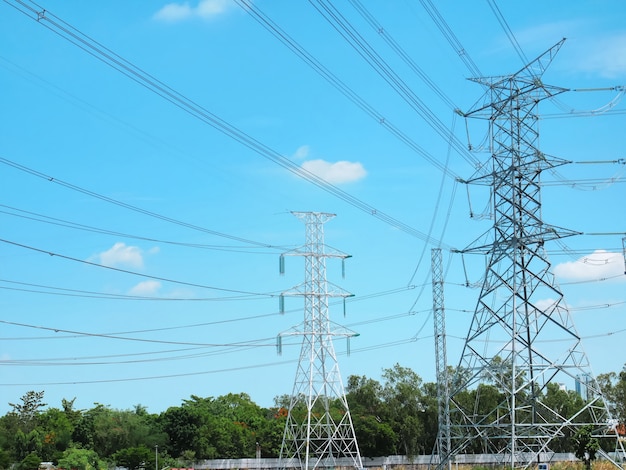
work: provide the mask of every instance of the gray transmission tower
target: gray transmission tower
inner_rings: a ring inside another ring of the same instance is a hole
[[[305,260],[305,279],[304,283],[281,295],[281,311],[283,306],[283,296],[304,296],[304,323],[279,337],[279,345],[283,335],[302,336],[302,345],[281,448],[279,468],[298,468],[304,470],[340,466],[362,468],[361,458],[332,340],[339,335],[348,338],[356,335],[343,328],[335,327],[329,320],[329,298],[338,297],[344,299],[352,295],[326,281],[326,258],[339,258],[343,261],[350,256],[330,249],[324,245],[323,224],[335,215],[316,212],[293,212],[295,216],[306,223],[306,245],[281,256],[281,273],[284,272],[284,256],[302,256]]]
[[[438,457],[437,467],[451,469],[450,452],[451,448],[449,395],[449,387],[447,359],[443,280],[442,257],[440,248],[433,248],[431,252],[432,286],[433,294],[433,316],[435,345],[436,375],[438,407],[438,432],[436,444],[436,453]]]
[[[595,437],[608,439],[600,451],[603,456],[615,462],[605,450],[609,444],[621,448],[609,413],[560,290],[555,281],[543,243],[576,234],[544,223],[541,212],[540,179],[541,172],[567,162],[544,155],[539,149],[536,110],[539,102],[567,90],[542,83],[541,76],[562,45],[561,41],[517,72],[508,76],[473,79],[488,88],[484,103],[476,105],[466,116],[488,119],[490,128],[492,169],[488,176],[478,176],[467,183],[491,185],[494,217],[493,242],[480,246],[472,246],[463,252],[487,253],[487,269],[477,305],[450,391],[452,455],[467,452],[495,454],[501,464],[514,468],[525,468],[550,461],[555,452],[583,426],[591,426]],[[561,383],[573,383],[581,376],[589,377],[587,398],[573,414],[566,414],[548,398],[557,392]]]

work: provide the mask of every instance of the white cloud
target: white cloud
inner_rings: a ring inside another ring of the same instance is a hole
[[[563,263],[556,265],[554,269],[554,274],[560,278],[578,280],[588,280],[608,278],[623,275],[624,271],[624,258],[622,254],[609,252],[604,250],[598,250],[589,255],[582,257],[575,261]]]
[[[153,19],[169,22],[177,22],[193,18],[208,19],[212,18],[225,12],[235,4],[228,0],[201,0],[195,7],[190,5],[189,2],[176,3],[176,2],[167,4],[153,15]]]
[[[296,159],[300,160],[306,158],[310,153],[310,147],[307,145],[303,145],[298,148],[293,156],[294,159]]]
[[[357,181],[364,178],[367,173],[361,163],[357,162],[339,161],[335,163],[331,163],[321,159],[305,161],[301,164],[302,168],[332,184]]]
[[[174,22],[183,20],[192,16],[193,16],[193,12],[191,8],[188,3],[181,4],[171,3],[166,5],[154,14],[153,18],[158,20]]]
[[[201,0],[196,9],[197,15],[202,18],[208,18],[224,13],[228,8],[232,6],[232,2],[229,0]]]
[[[551,298],[547,298],[545,299],[541,299],[534,302],[535,307],[540,311],[544,312],[549,311],[554,308],[557,302],[557,300]]]
[[[100,264],[111,267],[122,266],[127,266],[135,268],[139,268],[143,267],[143,255],[140,248],[133,246],[128,246],[121,242],[117,242],[109,249],[94,256],[94,257]]]
[[[153,280],[149,280],[147,281],[143,281],[134,286],[129,292],[132,295],[144,296],[153,295],[159,291],[161,287],[161,283],[157,281]]]

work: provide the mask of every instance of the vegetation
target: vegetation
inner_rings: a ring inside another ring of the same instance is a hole
[[[120,465],[131,470],[154,467],[158,456],[159,467],[189,467],[195,460],[221,458],[254,458],[258,444],[264,457],[278,457],[282,440],[288,397],[276,397],[274,407],[261,408],[246,394],[230,394],[216,398],[193,396],[159,414],[151,414],[140,404],[129,410],[120,410],[98,403],[86,410],[75,410],[74,400],[63,399],[60,407],[50,407],[44,402],[44,391],[30,391],[15,403],[9,403],[13,409],[0,419],[0,469],[37,470],[41,461],[49,461],[62,468],[80,470],[98,470]],[[437,433],[437,402],[435,383],[426,383],[411,369],[397,365],[383,371],[383,382],[362,376],[348,377],[346,392],[361,454],[366,457],[427,454],[432,451]],[[610,407],[623,424],[626,407],[626,367],[620,374],[606,374],[598,377]],[[565,392],[556,387],[549,387],[542,399],[566,418],[572,416],[582,403],[581,398],[573,392]],[[594,458],[598,443],[582,428],[575,436],[555,442],[561,452],[575,452],[579,457],[590,456],[587,465]],[[496,404],[501,400],[500,391],[491,383],[485,382],[479,391],[486,400]],[[478,391],[467,391],[468,401]],[[473,452],[483,451],[478,443]]]

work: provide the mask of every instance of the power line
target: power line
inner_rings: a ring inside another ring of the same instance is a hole
[[[350,2],[359,13],[391,48],[436,95],[453,111],[459,109],[454,103],[436,83],[426,73],[398,43],[376,19],[374,15],[367,10],[359,0],[350,0]]]
[[[517,53],[523,64],[527,64],[529,62],[521,47],[509,25],[504,16],[497,5],[496,0],[486,0],[498,21]]]
[[[0,320],[1,323],[6,325],[15,326],[47,331],[53,331],[56,333],[64,333],[82,336],[83,337],[90,337],[110,339],[144,343],[182,345],[208,347],[250,347],[248,346],[260,347],[275,346],[275,344],[258,344],[264,341],[274,340],[274,338],[267,338],[249,341],[245,341],[226,343],[201,343],[174,341],[160,340],[140,338],[131,338],[114,334],[95,333],[85,332],[74,330],[63,329],[55,327],[48,327],[33,325],[5,320]]]
[[[266,248],[279,248],[272,245],[251,240],[219,232],[175,219],[114,199],[70,183],[30,168],[8,159],[0,156],[0,163],[7,165],[21,171],[49,182],[54,183],[69,189],[132,211],[136,212],[171,223],[212,235],[237,241],[251,245]]]
[[[5,386],[46,386],[69,385],[82,385],[91,384],[114,383],[165,379],[187,377],[220,373],[234,372],[251,369],[255,369],[289,364],[295,362],[295,360],[280,361],[269,363],[249,365],[237,367],[226,368],[206,371],[172,374],[153,376],[124,378],[116,379],[80,380],[51,382],[29,383],[0,383],[0,387]]]
[[[474,168],[479,171],[484,171],[481,162],[477,160],[440,120],[423,102],[386,62],[368,43],[339,11],[331,4],[322,0],[310,0],[314,7],[355,50],[392,88],[414,110],[447,142],[454,147],[458,154],[462,157]]]
[[[30,0],[3,0],[9,5],[84,51],[195,118],[205,123],[272,162],[354,207],[408,234],[431,244],[442,244],[437,240],[429,239],[425,234],[340,189],[313,173],[305,169],[279,153],[175,90],[90,37]]]
[[[252,297],[276,297],[277,295],[273,293],[258,293],[240,290],[223,288],[183,281],[145,274],[135,272],[128,270],[100,264],[45,250],[4,239],[0,239],[0,242],[41,253],[67,260],[114,271],[156,280],[199,288],[231,293],[236,294],[241,294],[240,296],[232,297],[218,297],[213,300],[240,300]]]
[[[444,37],[465,65],[473,77],[481,77],[483,75],[476,64],[469,55],[468,51],[463,46],[450,27],[443,16],[439,12],[431,0],[420,0],[421,4],[438,28]]]
[[[5,279],[0,279],[0,283],[4,283],[22,286],[26,286],[23,288],[0,287],[0,289],[51,295],[59,295],[73,297],[99,298],[100,299],[140,301],[193,302],[201,302],[217,300],[222,300],[221,298],[191,297],[161,297],[110,293],[66,288],[54,286],[23,282]],[[346,300],[347,303],[357,302],[408,291],[424,286],[409,285],[384,291],[352,297]],[[280,312],[276,312],[270,314],[247,317],[241,319],[250,319],[280,314]],[[27,289],[26,287],[38,288],[36,289]],[[296,311],[299,309],[292,309],[291,311]],[[143,274],[135,273],[138,275],[143,276]],[[227,320],[230,321],[239,321],[237,320]]]
[[[153,376],[135,377],[115,379],[103,379],[79,381],[80,380],[31,383],[10,383],[4,382],[0,383],[0,387],[29,386],[47,386],[70,385],[82,385],[104,383],[115,383],[137,381],[157,380],[204,375],[223,373],[236,372],[244,370],[281,366],[296,363],[296,359],[289,360],[258,364],[247,365],[236,367],[217,369],[206,371],[191,372],[187,373],[171,374]],[[364,352],[379,349],[392,347],[415,342],[421,338],[413,337],[407,339],[390,342],[351,350],[350,354]],[[338,352],[337,355],[344,355],[348,352]]]
[[[240,7],[301,59],[330,84],[398,139],[436,168],[454,178],[458,177],[454,172],[444,165],[436,158],[396,126],[385,116],[376,109],[322,64],[261,10],[256,4],[246,0],[234,0]]]
[[[228,251],[244,253],[263,254],[275,254],[272,252],[266,252],[252,251],[250,247],[243,247],[183,242],[167,240],[144,236],[130,234],[87,225],[61,219],[1,204],[0,206],[10,210],[0,210],[0,213],[16,217],[52,225],[118,237],[128,238],[159,243],[186,247],[212,250],[219,251]],[[286,247],[281,247],[259,243],[259,248],[272,248],[284,250]],[[231,235],[211,231],[218,236],[222,236],[231,237]]]

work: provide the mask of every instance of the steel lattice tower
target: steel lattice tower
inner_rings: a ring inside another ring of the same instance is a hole
[[[585,425],[591,425],[595,436],[611,439],[616,446],[618,441],[607,409],[559,287],[556,283],[544,247],[545,242],[576,234],[544,223],[541,215],[540,178],[541,172],[567,162],[543,155],[538,148],[537,109],[539,102],[567,90],[542,84],[541,76],[564,42],[560,42],[511,76],[473,79],[488,89],[485,100],[465,116],[488,119],[491,133],[492,170],[488,176],[478,176],[467,182],[491,185],[494,220],[492,243],[468,248],[465,252],[487,253],[487,270],[456,374],[451,381],[450,397],[452,456],[468,451],[495,454],[502,465],[524,468],[551,460],[554,448]],[[550,384],[573,383],[581,376],[589,377],[588,398],[573,417],[567,417],[545,399]]]
[[[442,259],[441,248],[433,248],[431,252],[432,285],[433,297],[433,316],[435,347],[437,394],[438,402],[438,432],[436,444],[436,450],[439,468],[451,468],[451,462],[449,458],[451,447],[450,425],[449,386],[447,363],[444,299]]]
[[[304,297],[304,323],[290,332],[279,335],[279,339],[285,335],[302,335],[302,345],[281,448],[279,468],[298,468],[306,470],[322,467],[349,466],[360,469],[362,462],[333,344],[333,338],[337,336],[352,337],[353,333],[341,328],[334,328],[329,319],[329,298],[336,297],[344,299],[352,295],[328,282],[326,278],[326,258],[339,258],[343,261],[350,256],[327,248],[324,244],[323,224],[333,218],[333,214],[313,212],[293,212],[295,216],[306,223],[306,245],[281,256],[281,272],[284,272],[284,256],[303,256],[305,260],[305,282],[282,295]]]

